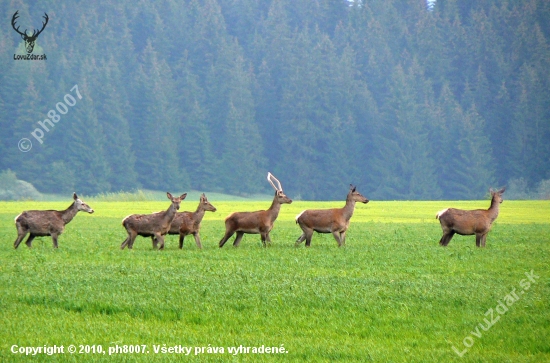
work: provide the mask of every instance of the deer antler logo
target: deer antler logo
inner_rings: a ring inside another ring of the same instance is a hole
[[[40,33],[43,31],[47,24],[49,19],[47,13],[45,13],[43,25],[41,30],[34,30],[30,37],[27,33],[27,29],[23,32],[19,32],[19,25],[16,29],[16,21],[19,16],[17,10],[12,18],[11,24],[13,28],[16,32],[20,34],[25,43],[26,50],[28,54],[32,53],[34,48],[35,42]]]

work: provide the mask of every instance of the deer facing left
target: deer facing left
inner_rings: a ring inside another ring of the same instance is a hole
[[[121,244],[121,250],[128,246],[128,249],[132,249],[136,236],[152,237],[153,241],[153,248],[156,249],[158,244],[160,243],[159,249],[164,249],[164,237],[168,232],[172,222],[176,215],[177,210],[179,210],[181,201],[185,199],[187,193],[182,194],[180,197],[174,197],[167,191],[167,199],[171,200],[171,204],[167,210],[165,211],[149,214],[136,214],[128,216],[122,220],[122,224],[125,228],[127,230],[128,236],[125,241]]]
[[[25,243],[29,248],[32,247],[32,242],[35,237],[40,236],[51,236],[53,241],[53,247],[58,249],[58,236],[63,233],[65,227],[76,215],[80,211],[84,211],[91,214],[95,211],[88,205],[78,198],[77,194],[73,193],[74,202],[65,210],[61,211],[53,210],[36,210],[24,211],[15,218],[15,223],[18,235],[14,243],[14,248],[17,248],[28,232],[30,234]]]

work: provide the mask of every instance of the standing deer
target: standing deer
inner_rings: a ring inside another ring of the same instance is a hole
[[[175,217],[176,213],[180,206],[181,201],[185,199],[187,193],[182,194],[180,197],[176,198],[167,192],[167,196],[172,202],[169,208],[165,211],[149,214],[136,214],[128,216],[123,219],[122,224],[127,230],[128,236],[125,241],[121,244],[121,249],[124,249],[127,245],[128,249],[132,249],[135,239],[139,235],[145,237],[152,237],[153,248],[156,249],[159,242],[160,242],[160,250],[164,249],[164,237],[169,231],[171,224]]]
[[[57,240],[59,235],[63,233],[65,227],[76,215],[80,211],[84,211],[91,214],[95,211],[88,205],[78,198],[77,194],[73,193],[74,202],[64,211],[48,210],[37,210],[25,211],[18,215],[15,220],[18,236],[13,244],[16,250],[27,233],[31,233],[25,243],[30,249],[33,239],[38,236],[51,236],[53,241],[53,247],[58,249],[58,244]]]
[[[274,223],[278,216],[280,210],[281,204],[291,204],[292,200],[285,195],[280,182],[270,173],[267,174],[267,179],[275,190],[274,199],[269,209],[252,212],[234,212],[225,219],[226,233],[219,243],[219,247],[222,248],[229,238],[236,232],[237,234],[233,244],[234,247],[238,247],[242,238],[245,233],[250,234],[260,234],[263,245],[266,246],[266,241],[272,243],[269,234],[273,227]],[[272,179],[276,181],[278,186],[273,183]]]
[[[199,206],[195,212],[186,211],[177,213],[172,222],[167,235],[180,235],[180,249],[183,249],[183,240],[188,234],[193,234],[198,247],[202,248],[199,235],[200,224],[204,216],[205,211],[210,211],[215,212],[216,208],[209,202],[203,192],[200,198]],[[155,238],[156,237],[151,236],[153,243]],[[182,229],[183,237],[181,236],[180,229]]]
[[[356,187],[350,184],[350,189],[347,195],[345,207],[323,210],[305,210],[296,216],[296,222],[303,231],[302,235],[298,238],[295,245],[297,246],[306,239],[306,247],[310,247],[311,239],[314,231],[321,233],[332,233],[337,242],[339,247],[345,245],[345,235],[349,226],[350,220],[353,214],[356,202],[369,203],[368,199],[356,191]]]
[[[216,212],[216,208],[208,201],[204,193],[200,196],[200,202],[195,212],[188,212],[178,213],[177,218],[179,217],[179,227],[178,231],[179,235],[179,248],[182,250],[185,236],[192,234],[199,249],[202,249],[199,233],[202,220],[206,211]],[[172,225],[177,224],[175,219]],[[173,228],[169,231],[172,232]]]
[[[491,228],[492,224],[498,216],[499,212],[499,207],[503,200],[502,195],[505,191],[505,187],[495,192],[491,187],[490,191],[492,198],[490,206],[488,210],[464,210],[449,208],[439,211],[436,215],[436,219],[439,219],[443,231],[443,235],[439,243],[442,246],[447,246],[455,233],[462,235],[476,235],[476,247],[485,247],[486,243],[486,238]]]

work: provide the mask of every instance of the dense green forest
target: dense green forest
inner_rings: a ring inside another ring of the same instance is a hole
[[[39,1],[8,0],[0,3],[0,171],[9,169],[44,193],[76,192],[87,194],[143,188],[179,193],[191,189],[239,194],[271,192],[265,177],[268,170],[277,175],[290,198],[318,200],[343,199],[351,182],[370,199],[467,199],[484,197],[488,188],[519,181],[531,189],[550,177],[550,2],[546,0],[438,0],[430,10],[424,0],[205,0]],[[12,16],[18,9],[20,29],[40,29],[46,12],[50,21],[37,39],[33,54],[46,54],[47,61],[15,60],[14,54],[26,54],[24,42],[11,26]],[[33,146],[28,152],[20,151],[22,138],[28,138]]]

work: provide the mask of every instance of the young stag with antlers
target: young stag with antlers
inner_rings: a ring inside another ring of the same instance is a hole
[[[325,210],[306,210],[297,215],[296,220],[303,232],[296,242],[296,247],[306,239],[306,247],[310,247],[311,239],[314,231],[321,233],[332,233],[337,242],[339,247],[345,245],[345,235],[349,226],[350,220],[353,214],[356,202],[367,203],[370,201],[356,191],[356,187],[350,184],[350,189],[347,195],[345,207]]]
[[[14,243],[14,248],[17,248],[27,233],[31,233],[25,243],[30,249],[33,239],[38,236],[51,236],[53,241],[53,247],[58,249],[58,244],[57,240],[59,235],[63,233],[65,227],[76,215],[80,211],[91,213],[95,212],[91,207],[78,198],[77,194],[73,193],[74,202],[65,211],[47,210],[37,210],[25,211],[18,215],[15,220],[18,236]]]
[[[233,244],[234,248],[238,246],[244,234],[260,234],[263,245],[266,246],[266,241],[272,243],[269,234],[273,227],[274,223],[278,216],[280,210],[281,204],[289,204],[293,201],[285,195],[280,182],[270,173],[267,174],[267,179],[275,190],[275,195],[272,203],[269,209],[252,212],[234,212],[225,219],[226,233],[219,243],[219,247],[222,248],[229,238],[236,232],[237,234]],[[273,183],[272,179],[276,181],[277,186]]]
[[[499,212],[499,207],[503,200],[502,195],[505,191],[505,187],[495,192],[491,187],[490,191],[492,198],[490,206],[488,210],[464,210],[449,208],[439,211],[436,215],[436,219],[439,219],[443,231],[443,235],[439,243],[442,246],[447,246],[455,233],[462,235],[476,235],[476,247],[485,247],[486,243],[486,238],[491,228],[492,224],[498,216]]]
[[[182,249],[184,237],[192,233],[195,238],[198,248],[202,248],[199,235],[200,225],[206,211],[216,212],[216,208],[208,201],[204,193],[202,193],[199,204],[195,212],[186,211],[177,213],[171,224],[167,235],[180,235],[180,243],[179,248]],[[153,243],[155,242],[155,237],[151,236]]]
[[[169,208],[165,211],[149,214],[136,214],[128,216],[123,219],[122,224],[127,230],[128,236],[125,241],[121,244],[121,249],[124,249],[127,245],[128,249],[132,249],[135,239],[139,235],[145,237],[152,237],[153,249],[157,248],[158,243],[160,243],[160,249],[164,249],[164,237],[168,232],[172,222],[175,217],[176,213],[180,206],[181,201],[185,199],[187,193],[182,194],[181,196],[176,198],[167,192],[167,197],[172,202]]]

